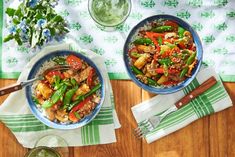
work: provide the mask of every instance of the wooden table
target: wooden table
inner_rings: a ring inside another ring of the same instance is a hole
[[[235,108],[234,106],[221,112],[205,117],[178,131],[151,144],[147,144],[144,140],[137,140],[132,134],[132,129],[137,127],[130,109],[134,105],[153,96],[137,87],[135,84],[130,81],[112,81],[112,85],[114,92],[117,113],[122,126],[120,129],[116,130],[117,142],[112,144],[80,147],[70,147],[70,153],[71,157],[235,157]],[[19,144],[12,133],[5,127],[3,123],[0,123],[0,157],[22,157],[28,150]],[[225,83],[224,85],[232,99],[235,105],[235,83]],[[0,87],[14,83],[16,80],[0,80]],[[6,96],[0,98],[0,104],[8,97]]]

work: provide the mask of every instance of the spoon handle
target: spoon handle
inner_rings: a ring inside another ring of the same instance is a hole
[[[22,84],[20,83],[16,83],[16,84],[1,88],[0,89],[0,96],[2,96],[6,94],[8,94],[15,91],[22,89]]]

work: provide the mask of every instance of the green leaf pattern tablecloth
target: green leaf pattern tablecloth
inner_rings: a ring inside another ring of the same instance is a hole
[[[59,5],[55,7],[59,14],[63,16],[68,21],[70,28],[70,32],[66,38],[72,38],[78,42],[82,48],[91,49],[96,53],[103,56],[111,79],[128,79],[122,59],[122,50],[125,39],[131,28],[141,20],[149,16],[159,14],[171,14],[179,17],[189,22],[200,35],[204,49],[204,62],[209,65],[215,67],[217,73],[219,73],[223,81],[235,81],[235,68],[233,68],[235,64],[235,31],[234,27],[235,23],[235,1],[231,0],[150,0],[132,0],[132,10],[129,17],[123,25],[116,27],[114,32],[105,32],[99,29],[91,18],[88,11],[88,0],[60,0]],[[0,78],[17,78],[24,65],[37,53],[37,50],[33,51],[25,46],[17,47],[14,42],[0,44],[0,51],[1,55]],[[8,17],[3,13],[7,6],[16,7],[19,2],[16,0],[5,0],[0,2],[0,30],[3,25],[3,30],[0,32],[4,36],[8,33],[7,29],[8,25]],[[2,36],[0,33],[0,40]]]

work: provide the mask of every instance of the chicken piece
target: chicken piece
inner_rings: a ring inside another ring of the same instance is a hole
[[[155,52],[155,48],[156,47],[152,46],[138,45],[137,47],[138,51],[142,52],[147,53]]]
[[[99,103],[101,98],[96,95],[93,95],[92,101],[96,103]]]
[[[41,106],[44,102],[43,98],[41,97],[39,98],[38,99],[39,104],[41,104]]]
[[[44,111],[46,111],[46,115],[49,120],[54,121],[55,119],[55,113],[52,108],[48,108]]]
[[[53,82],[55,81],[53,76],[45,75],[46,80],[51,84],[55,83]]]
[[[166,51],[170,51],[171,49],[169,46],[165,45],[161,45],[160,47],[161,51],[166,52]]]
[[[146,76],[140,75],[136,75],[137,79],[138,79],[145,84],[148,84],[148,81]]]
[[[92,68],[93,67],[88,66],[87,68],[82,71],[78,74],[77,73],[74,77],[74,79],[79,83],[87,79],[88,76],[90,71]]]
[[[66,113],[66,109],[64,110],[57,110],[55,116],[55,118],[59,120],[60,122],[64,122],[68,121],[69,117],[68,119],[68,114]]]
[[[75,100],[77,96],[82,95],[83,95],[89,92],[90,90],[89,86],[86,84],[82,84],[77,90],[73,96],[72,98],[73,102]]]
[[[44,99],[46,99],[50,98],[50,97],[53,92],[53,90],[44,83],[40,82],[37,86],[36,90],[38,90],[42,95]]]
[[[144,54],[136,60],[134,64],[134,66],[135,66],[139,69],[140,69],[146,64],[148,59],[150,56],[149,54]]]
[[[156,73],[157,63],[153,61],[152,60],[151,64],[148,64],[146,65],[147,69],[147,73],[151,75],[149,76],[148,77],[152,76],[156,76],[158,74]]]
[[[66,77],[64,78],[70,78],[74,75],[74,71],[70,69],[64,72],[63,71],[63,75]]]
[[[178,37],[176,36],[178,35],[174,32],[170,32],[165,34],[165,39],[174,38]]]
[[[90,90],[89,86],[86,84],[82,84],[78,89],[75,94],[78,95],[83,95],[89,92]]]

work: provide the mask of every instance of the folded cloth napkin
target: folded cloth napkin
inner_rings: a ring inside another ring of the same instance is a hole
[[[202,94],[180,109],[170,114],[165,118],[161,122],[155,129],[148,133],[145,137],[148,144],[158,139],[178,130],[184,127],[200,118],[213,113],[218,112],[232,106],[232,102],[229,96],[223,86],[222,82],[218,76],[212,68],[205,68],[200,71],[197,76],[192,82],[189,86],[178,92],[172,94],[166,95],[158,95],[133,107],[132,106],[132,111],[135,118],[138,124],[141,124],[142,121],[150,117],[161,113],[170,107],[174,105],[175,102],[184,96],[212,76],[215,76],[218,82],[212,87]]]
[[[111,143],[116,141],[115,128],[119,128],[120,126],[116,113],[114,106],[113,94],[110,82],[104,62],[102,58],[91,51],[87,50],[83,50],[78,47],[73,41],[66,44],[62,44],[45,48],[37,55],[26,65],[19,78],[18,82],[26,80],[26,76],[28,75],[29,71],[34,63],[40,58],[44,55],[52,51],[59,50],[73,50],[79,53],[81,53],[87,56],[94,61],[100,70],[105,81],[106,91],[104,103],[99,113],[92,122],[85,126],[81,128],[72,130],[58,130],[50,128],[46,126],[35,118],[32,114],[28,106],[26,98],[24,89],[13,93],[9,95],[9,96],[1,106],[0,104],[0,119],[13,133],[19,142],[25,147],[32,148],[35,144],[38,139],[48,134],[57,135],[65,139],[69,146],[80,146],[98,144],[102,144]],[[59,144],[54,146],[60,146]]]

